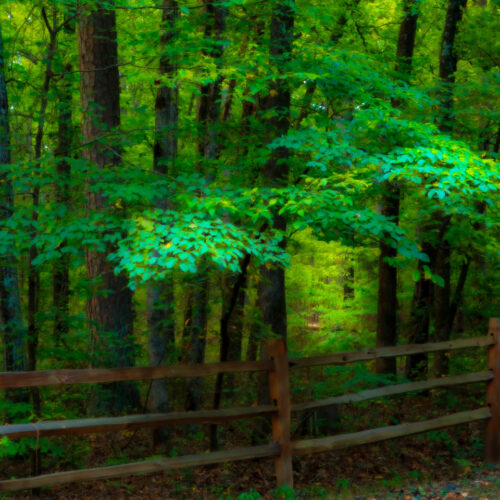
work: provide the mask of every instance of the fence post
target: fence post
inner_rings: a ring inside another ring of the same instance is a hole
[[[280,455],[275,458],[275,468],[278,487],[284,485],[293,488],[292,452],[290,427],[291,425],[291,410],[289,380],[289,365],[285,342],[281,340],[268,340],[268,354],[274,363],[274,369],[269,372],[269,386],[271,403],[277,406],[277,413],[272,415],[272,432],[273,440],[280,444]]]
[[[489,383],[487,387],[487,403],[491,411],[491,418],[488,420],[486,434],[486,461],[496,463],[500,461],[500,318],[490,318],[489,325],[489,334],[493,336],[495,343],[490,346],[488,354],[488,367],[493,373],[493,378]]]

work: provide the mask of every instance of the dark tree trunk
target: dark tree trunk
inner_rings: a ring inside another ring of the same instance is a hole
[[[27,344],[28,360],[28,371],[35,371],[36,367],[40,328],[38,315],[40,310],[40,271],[33,263],[38,256],[37,245],[33,243],[29,250],[28,277],[28,340]],[[42,88],[37,130],[35,137],[34,154],[37,170],[41,172],[40,163],[41,159],[46,113],[49,100],[48,92],[51,86],[52,76],[52,66],[57,44],[57,11],[53,9],[53,21],[51,27],[45,11],[42,7],[42,14],[49,36],[49,43],[47,53],[47,60]],[[31,218],[32,224],[31,237],[34,243],[37,237],[36,226],[37,226],[40,195],[39,185],[35,182],[33,189],[32,214]],[[33,412],[38,421],[41,417],[41,400],[39,388],[35,387],[31,389]],[[36,451],[32,451],[32,474],[38,476],[41,472],[41,454]]]
[[[445,133],[451,133],[453,129],[453,90],[458,60],[455,47],[455,38],[458,26],[466,6],[467,0],[450,0],[448,6],[443,34],[441,43],[439,75],[442,83],[441,108],[439,119],[440,130]],[[443,239],[438,244],[434,272],[444,279],[444,287],[436,286],[434,311],[435,323],[435,339],[443,341],[449,339],[451,332],[451,326],[453,322],[451,303],[451,273],[450,269],[451,261],[451,248],[448,242]],[[435,357],[434,368],[437,376],[447,374],[449,366],[447,353],[437,353]],[[444,218],[443,213],[437,213],[437,222],[442,222]]]
[[[408,343],[413,344],[419,344],[428,342],[429,338],[430,314],[432,298],[432,283],[430,279],[425,278],[424,263],[420,260],[418,264],[419,278],[415,286],[412,304],[409,331]],[[425,378],[428,368],[428,358],[427,354],[417,354],[407,357],[405,369],[405,377],[411,380],[419,378]],[[426,243],[422,247],[422,251],[428,255],[431,262],[434,260],[434,248],[430,245]]]
[[[398,309],[397,292],[397,268],[391,261],[397,257],[397,250],[386,241],[381,241],[380,248],[378,286],[377,335],[377,347],[397,345],[397,313]],[[400,25],[397,49],[397,57],[396,68],[406,80],[410,79],[418,16],[418,0],[406,0],[403,5],[404,17]],[[383,215],[392,220],[396,225],[399,221],[400,197],[401,193],[397,183],[387,183],[381,202],[381,211]],[[376,373],[381,374],[390,374],[396,377],[397,371],[396,358],[376,359]],[[393,99],[392,106],[399,107],[400,103]]]
[[[347,269],[344,273],[343,278],[343,301],[345,302],[354,299],[354,281],[355,273],[354,268],[349,255],[347,263]]]
[[[57,160],[56,170],[58,179],[55,186],[55,197],[56,203],[62,206],[65,212],[70,210],[71,197],[70,192],[71,166],[66,159],[72,155],[73,134],[72,119],[72,86],[69,76],[72,72],[72,66],[69,62],[64,65],[63,73],[59,86],[59,104],[58,125],[56,154]],[[70,293],[70,254],[64,251],[67,241],[63,241],[59,246],[60,256],[53,269],[53,295],[54,321],[53,332],[56,346],[60,347],[62,342],[66,348],[65,340],[70,328],[69,319]],[[64,18],[62,26],[67,34],[75,35],[74,12],[71,8]]]
[[[11,256],[8,251],[0,260],[0,329],[2,333],[3,351],[3,370],[8,371],[25,371],[27,364],[27,356],[26,347],[27,331],[24,325],[21,310],[17,266],[13,247]],[[10,150],[9,113],[8,98],[5,77],[5,68],[3,42],[0,24],[0,164],[9,165],[11,160]],[[0,176],[0,219],[3,223],[12,216],[14,211],[14,195],[11,181],[7,178],[7,174],[2,172]],[[28,398],[27,391],[6,391],[6,399],[13,403],[20,402],[27,402]],[[11,420],[8,410],[5,416],[7,422]]]
[[[429,337],[430,314],[432,309],[434,316],[436,338],[443,340],[450,337],[447,325],[454,322],[450,317],[450,270],[451,250],[449,245],[445,240],[446,231],[451,219],[440,211],[433,215],[433,222],[427,227],[431,230],[439,229],[437,239],[431,243],[426,244],[430,261],[429,265],[432,271],[444,279],[444,287],[433,286],[429,279],[425,278],[421,263],[419,267],[421,270],[420,281],[416,284],[412,328],[410,328],[410,341],[426,342]],[[440,57],[440,77],[443,87],[441,97],[441,111],[439,117],[439,125],[442,132],[448,133],[452,132],[453,88],[457,66],[457,57],[454,45],[455,35],[467,0],[449,0],[441,44]],[[419,355],[414,359],[407,359],[406,372],[407,377],[413,378],[424,373],[417,370],[414,375],[412,370],[418,365],[427,367],[427,361],[423,362],[423,358],[427,359],[427,355]],[[445,373],[447,369],[447,362],[445,353],[435,355],[435,368],[441,373]],[[435,301],[434,307],[431,307],[431,301]],[[425,331],[418,328],[426,328]]]
[[[173,277],[168,277],[162,283],[151,285],[148,289],[148,326],[150,334],[148,346],[149,362],[151,366],[158,366],[166,363],[175,346],[174,291]],[[178,91],[177,87],[168,86],[165,82],[160,82],[157,92],[155,106],[156,120],[155,129],[156,135],[154,149],[154,170],[162,175],[172,174],[177,154]],[[160,59],[159,73],[161,77],[170,78],[174,76],[176,69],[174,63],[167,54],[169,44],[175,36],[176,30],[175,24],[179,14],[178,7],[176,0],[163,0],[162,28],[163,32],[161,43],[163,53]],[[151,382],[149,409],[152,412],[164,413],[169,411],[169,394],[167,380],[156,380]],[[168,427],[154,431],[155,442],[168,440]],[[169,200],[156,200],[157,208],[167,209],[169,205]]]
[[[71,172],[71,167],[66,158],[71,156],[72,136],[72,89],[67,77],[63,75],[59,88],[58,146],[56,151],[57,161],[57,181],[55,187],[55,201],[67,212],[70,208],[70,196],[69,187]],[[59,246],[60,256],[54,267],[53,272],[54,338],[57,347],[61,347],[61,342],[65,343],[65,339],[69,332],[70,279],[69,274],[70,260],[69,253],[64,251],[67,242],[63,241]],[[71,65],[67,64],[64,69],[65,73],[71,73]]]
[[[120,161],[120,144],[104,145],[98,139],[120,126],[120,95],[116,33],[116,18],[111,1],[106,9],[90,10],[83,15],[79,27],[79,53],[81,77],[82,127],[83,140],[87,145],[82,149],[83,158],[100,168],[117,166]],[[97,367],[119,367],[132,366],[134,362],[132,293],[125,275],[115,275],[106,255],[114,250],[110,246],[105,252],[86,249],[86,263],[88,279],[95,285],[94,293],[88,302],[87,311],[92,337],[92,366]],[[93,406],[95,412],[119,412],[139,406],[139,395],[136,383],[112,383],[106,388],[99,386]],[[107,202],[102,193],[89,191],[88,198],[89,211],[99,212],[106,207]]]
[[[190,329],[191,335],[189,363],[203,363],[205,358],[206,336],[206,332],[209,306],[208,305],[208,293],[209,287],[208,272],[204,272],[198,275],[196,284],[192,286],[191,290],[192,296],[192,319]],[[186,411],[196,411],[201,408],[202,394],[202,377],[197,377],[189,380],[185,404]]]
[[[271,116],[266,124],[270,141],[277,137],[286,136],[290,127],[291,91],[285,76],[286,68],[290,62],[293,43],[295,12],[295,4],[293,0],[278,0],[273,2],[270,27],[270,66],[276,77],[270,82],[270,91],[263,104],[263,109]],[[261,330],[260,359],[267,359],[266,341],[270,336],[287,340],[287,325],[285,271],[281,265],[261,266],[257,291],[258,295],[257,301],[260,312]],[[262,183],[268,187],[286,187],[289,181],[288,148],[280,147],[273,150],[262,171]],[[275,205],[272,210],[272,229],[284,233],[287,226],[285,218],[279,214],[279,207]],[[259,374],[257,401],[261,404],[268,402],[269,396],[266,378]],[[284,249],[286,244],[284,235],[279,245]]]
[[[214,81],[201,86],[197,111],[197,122],[200,130],[197,148],[200,159],[198,168],[209,183],[214,177],[213,165],[218,156],[219,140],[218,142],[220,117],[222,76],[220,72]],[[209,272],[208,263],[202,263],[196,278],[196,282],[190,293],[192,297],[192,307],[190,357],[191,363],[202,363],[204,359],[206,340],[209,303],[208,304]],[[206,18],[205,27],[205,39],[212,44],[211,49],[203,51],[204,55],[212,58],[216,65],[220,70],[223,51],[221,42],[226,20],[226,8],[223,4],[210,0],[203,0]],[[197,410],[201,407],[202,385],[202,380],[198,377],[189,381],[185,407],[189,410]],[[189,322],[189,318],[185,318],[185,324]]]
[[[272,1],[272,8],[270,32],[270,59],[271,67],[277,76],[270,84],[270,91],[265,103],[265,110],[269,112],[271,116],[267,124],[269,132],[268,136],[270,140],[287,134],[290,126],[290,115],[291,91],[285,76],[286,68],[290,61],[293,42],[293,32],[295,13],[295,5],[292,0]],[[285,293],[285,269],[280,266],[261,266],[261,278],[258,289],[258,299],[262,317],[263,328],[270,334],[286,340],[287,332],[286,300]],[[279,147],[272,152],[262,171],[263,184],[270,187],[282,187],[288,185],[289,169],[288,162],[289,152],[286,147]],[[272,229],[284,232],[286,228],[286,219],[278,213],[279,209],[274,209]],[[284,237],[280,244],[284,249],[286,244]]]

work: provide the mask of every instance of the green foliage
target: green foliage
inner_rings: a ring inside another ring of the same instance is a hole
[[[51,66],[54,80],[48,94],[41,159],[34,161],[33,144],[41,119],[41,92],[48,56],[48,35],[40,3],[8,1],[0,14],[4,42],[9,101],[12,163],[0,165],[0,187],[11,185],[15,194],[12,214],[2,188],[0,203],[0,264],[13,261],[18,268],[24,319],[29,265],[41,273],[38,369],[87,367],[92,334],[84,316],[85,304],[99,285],[85,277],[85,259],[89,251],[107,252],[111,269],[126,276],[135,292],[135,335],[139,364],[145,363],[149,330],[146,315],[146,287],[172,281],[176,310],[176,347],[168,355],[168,362],[185,357],[184,316],[188,286],[200,270],[209,274],[211,307],[208,332],[209,357],[217,356],[222,282],[251,258],[245,312],[253,312],[260,266],[286,268],[289,350],[296,356],[357,349],[375,344],[378,249],[382,240],[398,252],[387,261],[398,268],[399,327],[404,341],[415,283],[427,279],[439,287],[446,284],[422,249],[425,243],[447,243],[452,250],[451,282],[456,284],[463,262],[472,262],[463,299],[464,331],[483,328],[478,318],[498,315],[500,291],[499,191],[500,175],[496,145],[499,119],[498,2],[469,2],[457,38],[458,67],[453,90],[453,132],[445,135],[439,129],[442,86],[438,81],[438,57],[446,2],[419,1],[419,26],[411,79],[394,71],[402,2],[296,0],[295,38],[290,60],[278,68],[269,54],[269,21],[273,2],[226,0],[217,4],[228,9],[225,32],[217,39],[197,3],[180,1],[178,18],[172,28],[161,21],[163,10],[141,0],[85,3],[89,9],[116,8],[121,94],[121,123],[119,129],[109,130],[97,141],[110,155],[119,154],[120,166],[100,168],[82,159],[79,59],[73,22],[61,30]],[[392,380],[374,374],[370,364],[318,370],[316,381],[296,379],[295,395],[315,399],[377,386]],[[153,145],[159,135],[155,127],[155,98],[161,84],[178,90],[177,155],[164,163],[165,175],[153,171]],[[217,154],[210,161],[199,153],[207,127],[196,116],[203,85],[221,83],[220,104],[229,111],[208,132],[217,138]],[[85,414],[90,388],[62,391],[42,390],[42,419],[78,418]],[[66,256],[70,257],[71,303],[66,315],[69,328],[63,339],[54,339],[53,270]],[[72,92],[71,154],[60,155],[58,144],[61,81],[66,80]],[[26,454],[35,447],[60,462],[64,443],[2,440],[0,446],[3,459]],[[286,82],[291,98],[289,133],[276,137],[270,125],[288,117],[288,109],[268,109],[271,82]],[[262,176],[263,165],[285,150],[289,176],[274,184]],[[399,219],[381,213],[380,200],[390,186],[397,187],[401,204]],[[451,374],[482,369],[484,360],[462,355],[450,358]],[[74,0],[57,0],[46,4],[46,14],[54,8],[57,22],[75,14]],[[18,422],[32,417],[31,404],[6,402],[7,415]],[[260,327],[249,313],[242,326],[247,346],[249,331]],[[454,445],[445,433],[430,433],[430,439],[451,449]],[[89,195],[104,198],[102,210],[89,211]],[[174,71],[161,75],[157,71],[160,58],[168,59]],[[272,226],[276,215],[286,220],[286,229],[279,231]],[[296,498],[295,491],[276,490],[275,498]],[[437,214],[450,222],[444,229],[433,226]],[[64,179],[57,168],[66,162],[72,174]],[[216,48],[225,50],[218,62],[209,53]],[[459,402],[453,395],[441,402],[447,407]],[[252,490],[238,499],[262,498]],[[33,207],[33,193],[40,191],[40,204]],[[30,261],[30,248],[37,248],[37,257]],[[58,190],[68,195],[68,200],[57,199]],[[172,34],[165,47],[160,37]],[[183,454],[175,445],[169,455]],[[250,398],[255,396],[252,388],[245,388]]]

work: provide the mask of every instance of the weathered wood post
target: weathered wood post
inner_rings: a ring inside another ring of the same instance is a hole
[[[500,460],[500,318],[490,318],[489,325],[489,334],[493,336],[494,340],[494,344],[490,346],[488,354],[488,367],[493,373],[493,378],[489,383],[487,387],[487,403],[491,411],[491,418],[488,420],[486,434],[486,461],[498,463]]]
[[[275,458],[275,468],[278,487],[284,485],[293,488],[292,452],[290,427],[291,425],[291,410],[289,380],[289,365],[285,342],[281,340],[268,340],[268,354],[274,363],[274,369],[269,372],[269,386],[271,403],[277,406],[277,413],[272,415],[272,432],[273,440],[280,444],[280,455]]]

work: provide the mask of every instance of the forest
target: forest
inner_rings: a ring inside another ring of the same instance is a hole
[[[0,32],[0,380],[10,372],[167,366],[267,360],[269,341],[283,339],[290,358],[487,336],[489,318],[500,317],[500,36],[499,0],[44,0],[1,0]],[[419,488],[428,478],[465,477],[483,467],[482,426],[472,423],[452,431],[428,432],[426,444],[416,436],[394,444],[373,445],[294,465],[297,491],[276,493],[267,462],[174,471],[157,476],[79,484],[34,492],[47,498],[352,498],[370,484],[400,491],[407,480]],[[0,427],[20,423],[190,411],[270,404],[266,374],[218,373],[212,376],[0,390]],[[263,418],[248,423],[188,425],[87,436],[12,439],[0,435],[0,479],[162,456],[218,450],[269,439],[269,419]],[[298,403],[390,385],[458,375],[486,368],[487,355],[471,350],[379,358],[350,366],[305,368],[290,375],[290,398]],[[293,417],[294,436],[318,436],[440,415],[445,410],[466,410],[484,400],[485,390],[473,386],[377,400],[376,405],[349,404]],[[442,498],[415,491],[413,498]]]

